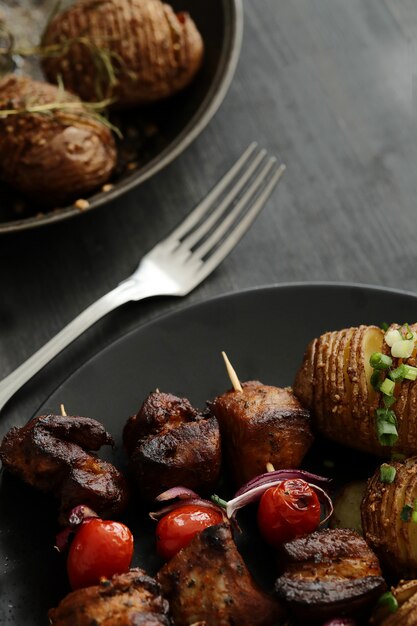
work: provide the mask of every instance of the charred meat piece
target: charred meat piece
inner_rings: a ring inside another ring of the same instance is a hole
[[[276,469],[298,467],[309,448],[313,439],[310,429],[309,412],[303,408],[289,389],[264,385],[256,380],[243,383],[243,392],[231,390],[216,398],[210,405],[210,409],[218,419],[225,453],[234,479],[237,485],[241,485],[252,478],[265,472],[267,463],[272,463]]]
[[[124,477],[112,464],[99,459],[88,451],[97,450],[103,445],[113,444],[112,437],[98,421],[89,418],[53,415],[35,417],[26,426],[12,428],[5,436],[0,446],[0,457],[5,468],[32,486],[44,491],[53,492],[60,500],[62,522],[65,518],[65,513],[75,506],[81,504],[87,505],[103,517],[120,514],[127,504],[127,489]]]
[[[178,485],[202,492],[211,490],[215,485],[219,476],[221,460],[219,427],[216,419],[211,416],[205,416],[192,407],[188,400],[157,391],[150,394],[143,404],[137,415],[129,419],[124,429],[123,440],[130,457],[129,468],[143,498],[152,499],[165,490]]]
[[[284,573],[277,579],[275,588],[279,598],[286,601],[295,617],[303,624],[321,622],[334,616],[355,616],[371,608],[385,589],[385,582],[382,577],[378,559],[367,545],[363,538],[354,531],[345,529],[318,531],[283,544],[280,554],[280,564],[284,569]]]
[[[111,580],[105,580],[99,585],[77,590],[67,595],[61,602],[58,607],[50,610],[48,614],[51,626],[167,626],[171,624],[168,614],[168,603],[161,595],[159,583],[139,569],[132,569],[128,573],[114,576]]]
[[[284,612],[279,602],[258,588],[248,571],[245,564],[234,543],[229,525],[222,524],[210,527],[197,534],[188,545],[177,553],[159,572],[157,577],[164,595],[169,601],[171,614],[175,623],[186,626],[202,621],[208,626],[270,626],[279,624]]]

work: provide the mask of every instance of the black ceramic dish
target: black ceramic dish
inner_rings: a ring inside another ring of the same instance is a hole
[[[119,171],[110,182],[114,185],[110,191],[98,193],[88,198],[89,206],[86,210],[91,210],[112,200],[145,181],[167,165],[183,152],[205,127],[216,112],[224,98],[232,80],[240,52],[243,26],[243,13],[241,0],[169,0],[175,11],[187,10],[198,26],[205,43],[205,56],[203,66],[193,83],[179,95],[158,104],[130,111],[121,124],[122,128],[129,127],[133,139],[123,142],[123,155],[120,159]],[[37,214],[39,210],[23,201],[24,208],[20,214],[15,213],[16,194],[8,191],[2,186],[0,190],[0,234],[39,226],[77,215],[80,211],[73,205],[56,210]],[[25,26],[41,30],[39,22],[46,23],[50,8],[47,0],[24,0],[23,4],[27,10],[23,14],[20,4],[7,0],[5,4],[6,15],[12,20],[13,32],[20,32],[15,20],[25,18]],[[127,162],[138,164],[135,170],[128,169]]]
[[[205,402],[230,387],[220,353],[224,349],[233,363],[241,380],[258,379],[268,384],[291,385],[309,340],[325,331],[354,325],[395,321],[415,321],[417,317],[417,295],[363,286],[314,284],[274,286],[228,295],[186,308],[136,329],[100,353],[69,377],[35,414],[58,412],[62,402],[68,413],[89,416],[102,421],[115,438],[118,446],[115,452],[103,452],[102,456],[112,460],[123,469],[126,459],[121,444],[121,435],[126,419],[136,411],[148,393],[156,388],[188,397],[196,406],[204,407]],[[35,491],[3,472],[0,487],[0,582],[0,623],[31,626],[47,623],[47,608],[56,605],[68,590],[65,571],[65,559],[53,550],[56,527],[56,510],[50,498]],[[329,476],[329,470],[322,461],[334,461],[335,467],[330,471],[336,482],[369,476],[379,461],[316,439],[312,452],[302,466]],[[136,538],[135,563],[155,574],[160,564],[154,552],[153,525],[134,500],[124,520],[131,526]],[[253,533],[245,532],[239,539],[240,547],[253,573],[267,588],[274,580],[274,559]],[[239,519],[250,527],[251,512]],[[226,495],[220,486],[219,494]]]

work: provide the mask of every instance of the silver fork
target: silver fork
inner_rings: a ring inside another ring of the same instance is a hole
[[[278,166],[274,157],[268,157],[266,150],[259,150],[257,144],[253,142],[232,167],[202,201],[168,237],[160,242],[144,256],[133,274],[86,309],[0,383],[0,411],[12,396],[32,377],[68,345],[103,316],[125,303],[159,295],[183,296],[188,294],[212,272],[235,246],[250,226],[264,205],[285,170],[285,165]]]

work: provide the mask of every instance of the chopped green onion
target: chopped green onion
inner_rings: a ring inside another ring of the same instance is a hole
[[[390,592],[385,592],[379,599],[377,604],[379,605],[383,605],[388,609],[390,613],[394,613],[397,611],[398,607],[398,602],[394,595]]]
[[[392,345],[391,349],[391,353],[393,357],[397,358],[408,359],[412,354],[414,350],[415,346],[413,339],[402,339],[397,341]]]
[[[411,516],[411,520],[413,523],[417,523],[417,511],[413,511],[413,512]]]
[[[395,479],[396,473],[396,469],[392,466],[388,464],[385,463],[381,465],[380,470],[380,478],[381,482],[389,484],[393,483]]]
[[[383,402],[385,407],[388,408],[389,408],[396,402],[396,398],[393,396],[383,395]]]
[[[413,507],[407,504],[403,506],[400,516],[401,520],[405,522],[409,522],[411,518],[413,511]]]
[[[408,380],[415,381],[417,378],[417,368],[409,365],[403,364],[405,369],[405,371],[404,378]]]
[[[404,379],[406,372],[406,366],[405,364],[401,364],[400,366],[395,369],[390,371],[388,374],[389,378],[395,382],[402,382]]]
[[[405,340],[409,340],[413,339],[413,333],[410,328],[408,323],[404,323],[401,328],[400,331],[402,335]],[[405,332],[402,330],[405,329]]]
[[[378,352],[374,352],[371,356],[369,361],[371,366],[372,367],[377,370],[385,370],[389,368],[392,364],[392,358],[387,355]]]
[[[395,387],[395,383],[387,377],[380,385],[380,391],[384,394],[388,396],[393,396],[393,394]]]
[[[390,326],[391,325],[385,322],[382,322],[380,326],[380,327],[385,333],[389,328]]]
[[[372,373],[370,381],[373,388],[377,391],[379,391],[380,386],[381,382],[381,375],[379,371],[377,370],[376,370]]]
[[[378,439],[381,445],[388,446],[394,445],[398,439],[397,422],[396,416],[392,409],[386,408],[380,408],[375,411],[376,417],[376,426]]]

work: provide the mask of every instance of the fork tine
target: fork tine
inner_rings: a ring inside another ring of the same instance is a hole
[[[198,272],[198,282],[204,280],[223,260],[233,249],[246,232],[263,207],[285,171],[286,167],[283,163],[277,169],[268,182],[251,207],[232,231],[219,247],[215,251],[201,266]],[[266,174],[261,173],[259,177],[262,177],[261,183],[265,178]],[[255,184],[259,187],[258,180]]]
[[[268,152],[263,148],[257,155],[227,194],[217,207],[206,217],[199,227],[184,239],[180,242],[182,247],[189,248],[193,247],[203,236],[209,232],[211,228],[215,225],[219,218],[225,213],[244,186],[250,179]]]
[[[226,188],[237,174],[243,167],[259,144],[252,142],[237,161],[208,194],[174,231],[173,230],[166,240],[177,239],[183,236],[194,226],[195,226],[205,213]]]

